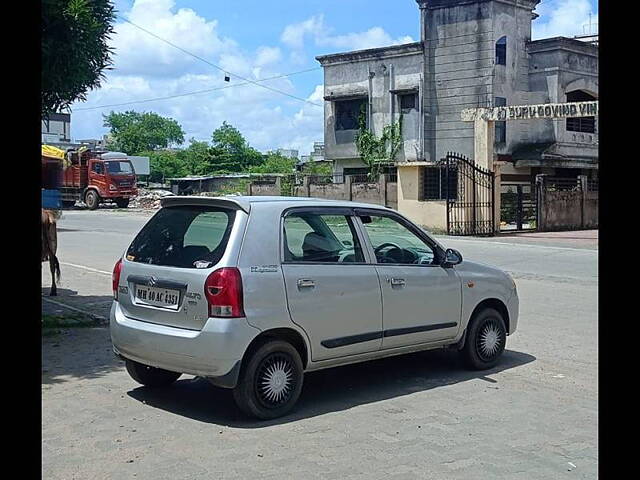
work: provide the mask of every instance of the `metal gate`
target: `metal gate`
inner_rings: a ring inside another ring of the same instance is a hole
[[[447,231],[449,235],[467,235],[490,236],[495,234],[495,218],[494,201],[495,197],[494,184],[494,173],[478,166],[471,160],[461,155],[449,152],[445,158],[440,161],[441,166],[445,169],[446,180],[447,214]]]
[[[505,232],[535,230],[537,227],[537,190],[534,185],[527,183],[501,183],[501,202],[500,206],[501,214],[501,221],[500,230]]]

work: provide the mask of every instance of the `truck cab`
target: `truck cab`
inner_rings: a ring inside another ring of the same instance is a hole
[[[85,194],[85,202],[90,209],[97,208],[98,204],[103,201],[111,201],[116,203],[119,207],[124,208],[128,207],[129,199],[137,194],[136,179],[135,171],[131,162],[124,154],[119,154],[116,152],[108,152],[97,157],[93,157],[88,160],[88,183],[87,190]]]

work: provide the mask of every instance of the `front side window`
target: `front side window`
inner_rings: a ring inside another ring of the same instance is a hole
[[[364,259],[361,247],[351,218],[343,215],[317,214],[300,212],[291,214],[285,217],[284,224],[284,261],[289,262],[347,263],[363,263]]]
[[[507,37],[503,36],[496,42],[495,49],[495,65],[506,65],[507,43]]]
[[[104,167],[102,163],[97,163],[97,162],[93,164],[92,169],[96,174],[104,174]]]
[[[363,223],[375,253],[377,263],[385,263],[411,265],[426,264],[435,264],[435,257],[433,248],[414,233],[395,219],[385,216],[366,215],[360,217]]]
[[[366,106],[367,98],[362,98],[360,99],[336,101],[335,104],[335,114],[336,118],[335,125],[335,130],[359,130],[359,118],[361,113],[365,113],[366,118]]]
[[[208,268],[218,263],[224,254],[235,218],[235,211],[217,208],[192,206],[162,208],[143,228],[133,241],[127,252],[126,258],[130,261],[155,265],[189,268]]]

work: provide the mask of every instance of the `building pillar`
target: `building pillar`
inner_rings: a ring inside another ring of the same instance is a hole
[[[474,121],[474,160],[477,165],[490,171],[493,171],[494,144],[495,138],[495,122],[484,120],[478,115]]]
[[[347,199],[347,200],[351,201],[352,199],[352,179],[351,175],[347,175],[345,176],[344,177],[344,192]]]
[[[501,224],[501,169],[503,162],[494,162],[493,166],[494,168],[494,218],[495,222],[494,225],[494,229],[495,233],[499,233]]]
[[[581,228],[585,229],[585,210],[587,203],[586,199],[587,195],[588,187],[588,179],[587,175],[579,175],[578,178],[581,188],[581,192],[582,196],[581,201]]]
[[[379,176],[378,183],[380,190],[380,195],[383,201],[382,205],[387,206],[387,175],[385,174],[380,174]]]
[[[310,197],[310,179],[309,175],[305,175],[303,178],[303,191],[305,192],[305,196],[308,197]]]

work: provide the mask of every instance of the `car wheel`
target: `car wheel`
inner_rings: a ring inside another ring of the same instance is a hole
[[[489,369],[496,365],[506,346],[506,330],[504,320],[502,316],[497,310],[490,308],[486,308],[475,315],[468,326],[465,344],[462,350],[462,354],[468,367],[476,370]]]
[[[238,385],[234,388],[233,393],[236,404],[245,414],[262,419],[273,419],[284,415],[292,409],[300,395],[303,382],[303,367],[299,353],[292,345],[284,341],[274,340],[265,343],[256,349],[246,361],[241,371]]]
[[[99,196],[96,191],[92,190],[91,190],[86,194],[85,198],[85,202],[88,207],[90,210],[94,210],[98,208],[99,202]]]
[[[176,381],[181,375],[181,373],[169,371],[162,369],[145,365],[128,359],[125,361],[127,371],[134,380],[143,385],[150,387],[159,387],[168,385]]]
[[[129,204],[129,199],[117,199],[115,202],[119,208],[127,208]]]

